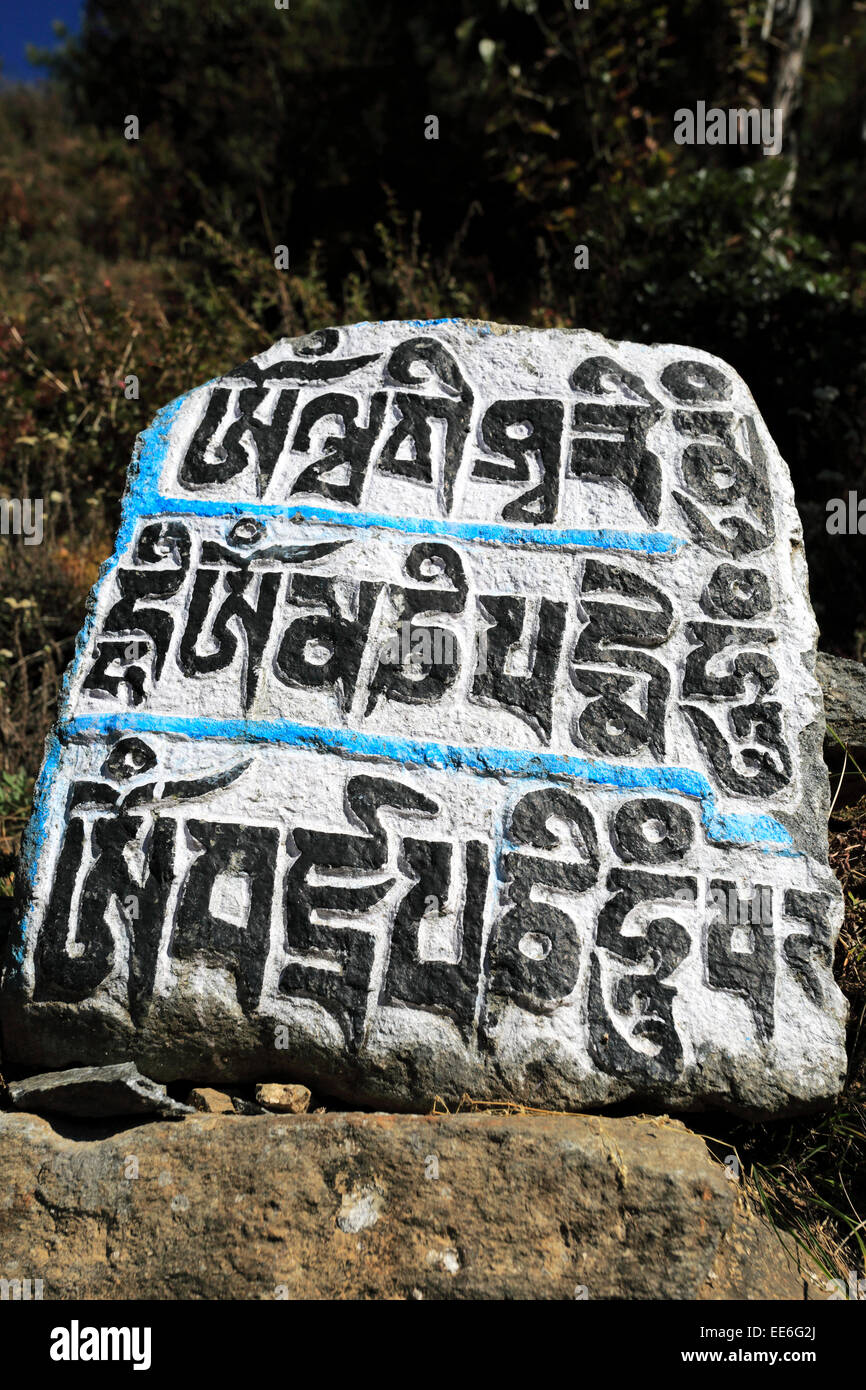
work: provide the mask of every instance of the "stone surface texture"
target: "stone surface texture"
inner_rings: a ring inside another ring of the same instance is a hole
[[[270,1111],[294,1114],[303,1114],[309,1109],[311,1094],[308,1088],[298,1085],[275,1083],[265,1083],[256,1087],[256,1100],[266,1109]]]
[[[0,1207],[0,1278],[43,1279],[43,1299],[729,1299],[801,1299],[827,1296],[748,1207],[722,1165],[711,1160],[702,1141],[676,1122],[657,1118],[347,1115],[245,1118],[199,1114],[178,1124],[149,1123],[99,1139],[81,1126],[58,1133],[44,1118],[9,1113],[0,1115],[0,1143],[7,1175]]]
[[[863,663],[819,652],[817,656],[816,673],[822,688],[827,725],[832,727],[839,739],[854,750],[866,748],[866,667]]]
[[[761,1116],[808,1110],[837,1094],[844,1076],[844,1002],[830,971],[843,903],[827,861],[823,719],[801,533],[789,475],[745,385],[727,365],[693,348],[608,342],[592,334],[443,321],[352,325],[285,342],[166,407],[136,445],[116,551],[99,579],[46,756],[24,853],[25,901],[7,950],[0,1009],[7,1072],[129,1060],[162,1082],[304,1082],[318,1093],[391,1110],[428,1110],[436,1096],[510,1099],[562,1111],[629,1101],[682,1110],[713,1104]]]
[[[166,1092],[166,1087],[142,1075],[132,1062],[31,1075],[24,1080],[9,1083],[9,1093],[13,1106],[20,1110],[94,1118],[152,1114],[168,1117],[180,1117],[190,1112],[190,1108],[172,1099]]]
[[[217,1114],[235,1114],[235,1106],[231,1096],[226,1093],[213,1088],[202,1087],[193,1089],[189,1096],[189,1104],[196,1110],[204,1113]]]

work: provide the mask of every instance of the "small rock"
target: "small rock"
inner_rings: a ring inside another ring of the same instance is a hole
[[[268,1113],[262,1106],[238,1096],[232,1098],[236,1114],[243,1116],[261,1116]]]
[[[308,1110],[311,1098],[311,1092],[307,1087],[297,1084],[265,1083],[256,1086],[256,1100],[268,1110],[281,1113],[300,1114]]]
[[[816,662],[816,674],[822,689],[827,727],[833,731],[827,736],[828,751],[836,756],[840,751],[833,734],[853,751],[859,762],[859,750],[866,748],[866,664],[818,652]]]
[[[226,1093],[213,1088],[196,1088],[191,1091],[188,1099],[191,1106],[197,1111],[214,1114],[230,1114],[235,1113],[235,1106],[231,1097]]]
[[[99,1118],[124,1115],[153,1114],[168,1118],[179,1118],[192,1113],[191,1107],[176,1101],[167,1095],[166,1087],[141,1074],[133,1061],[119,1064],[79,1068],[38,1074],[9,1084],[9,1092],[13,1107],[19,1110],[65,1114],[82,1118]]]

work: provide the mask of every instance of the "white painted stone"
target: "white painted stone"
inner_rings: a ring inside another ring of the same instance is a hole
[[[811,1106],[836,1093],[844,1074],[844,1002],[829,973],[842,899],[827,862],[823,720],[801,535],[789,476],[744,384],[727,365],[693,348],[610,343],[592,334],[448,322],[363,324],[287,342],[165,408],[137,445],[116,553],[103,571],[66,685],[56,736],[49,745],[26,847],[31,891],[5,967],[1,1008],[7,1060],[36,1068],[132,1059],[157,1079],[235,1080],[289,1077],[360,1102],[418,1108],[462,1092],[560,1109],[639,1098],[680,1108],[714,1104],[766,1115]]]

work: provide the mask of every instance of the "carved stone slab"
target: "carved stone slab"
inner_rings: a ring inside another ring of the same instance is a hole
[[[789,476],[744,384],[727,365],[695,349],[613,343],[590,334],[447,321],[355,325],[285,342],[165,408],[137,444],[116,551],[97,585],[43,769],[25,852],[31,886],[5,972],[1,1008],[7,1063],[40,1068],[134,1060],[159,1081],[290,1078],[360,1102],[408,1109],[462,1093],[574,1109],[640,1097],[668,1106],[722,1105],[769,1114],[814,1104],[838,1091],[844,1074],[844,1002],[829,973],[842,899],[827,862],[823,718],[801,536]]]

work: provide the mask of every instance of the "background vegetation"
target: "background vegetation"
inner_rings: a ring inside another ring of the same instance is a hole
[[[275,337],[351,320],[460,314],[541,325],[587,326],[613,337],[690,343],[722,355],[745,377],[791,469],[806,533],[812,593],[825,649],[862,658],[866,652],[865,539],[826,535],[826,499],[866,489],[866,3],[792,0],[593,0],[584,12],[564,0],[293,0],[286,11],[265,0],[88,0],[82,34],[35,58],[48,76],[40,85],[0,89],[0,495],[46,499],[47,539],[38,547],[0,538],[0,892],[11,890],[14,855],[59,685],[98,565],[109,553],[132,442],[162,404],[266,347]],[[768,1201],[789,1227],[802,1217],[830,1263],[862,1262],[863,1112],[854,1098],[821,1125],[741,1137]],[[753,147],[682,147],[673,142],[673,112],[701,101],[724,107],[785,105],[784,154],[768,159]],[[835,853],[852,906],[839,961],[859,1018],[863,1009],[862,819],[836,826]],[[291,270],[274,270],[273,247],[290,246]],[[574,245],[589,246],[589,270],[574,270]],[[140,139],[123,138],[127,115],[139,117]],[[439,117],[439,140],[424,139],[425,117]],[[791,52],[804,58],[802,81],[791,79]],[[127,400],[123,384],[134,372],[140,396]],[[811,16],[808,43],[791,28]]]

